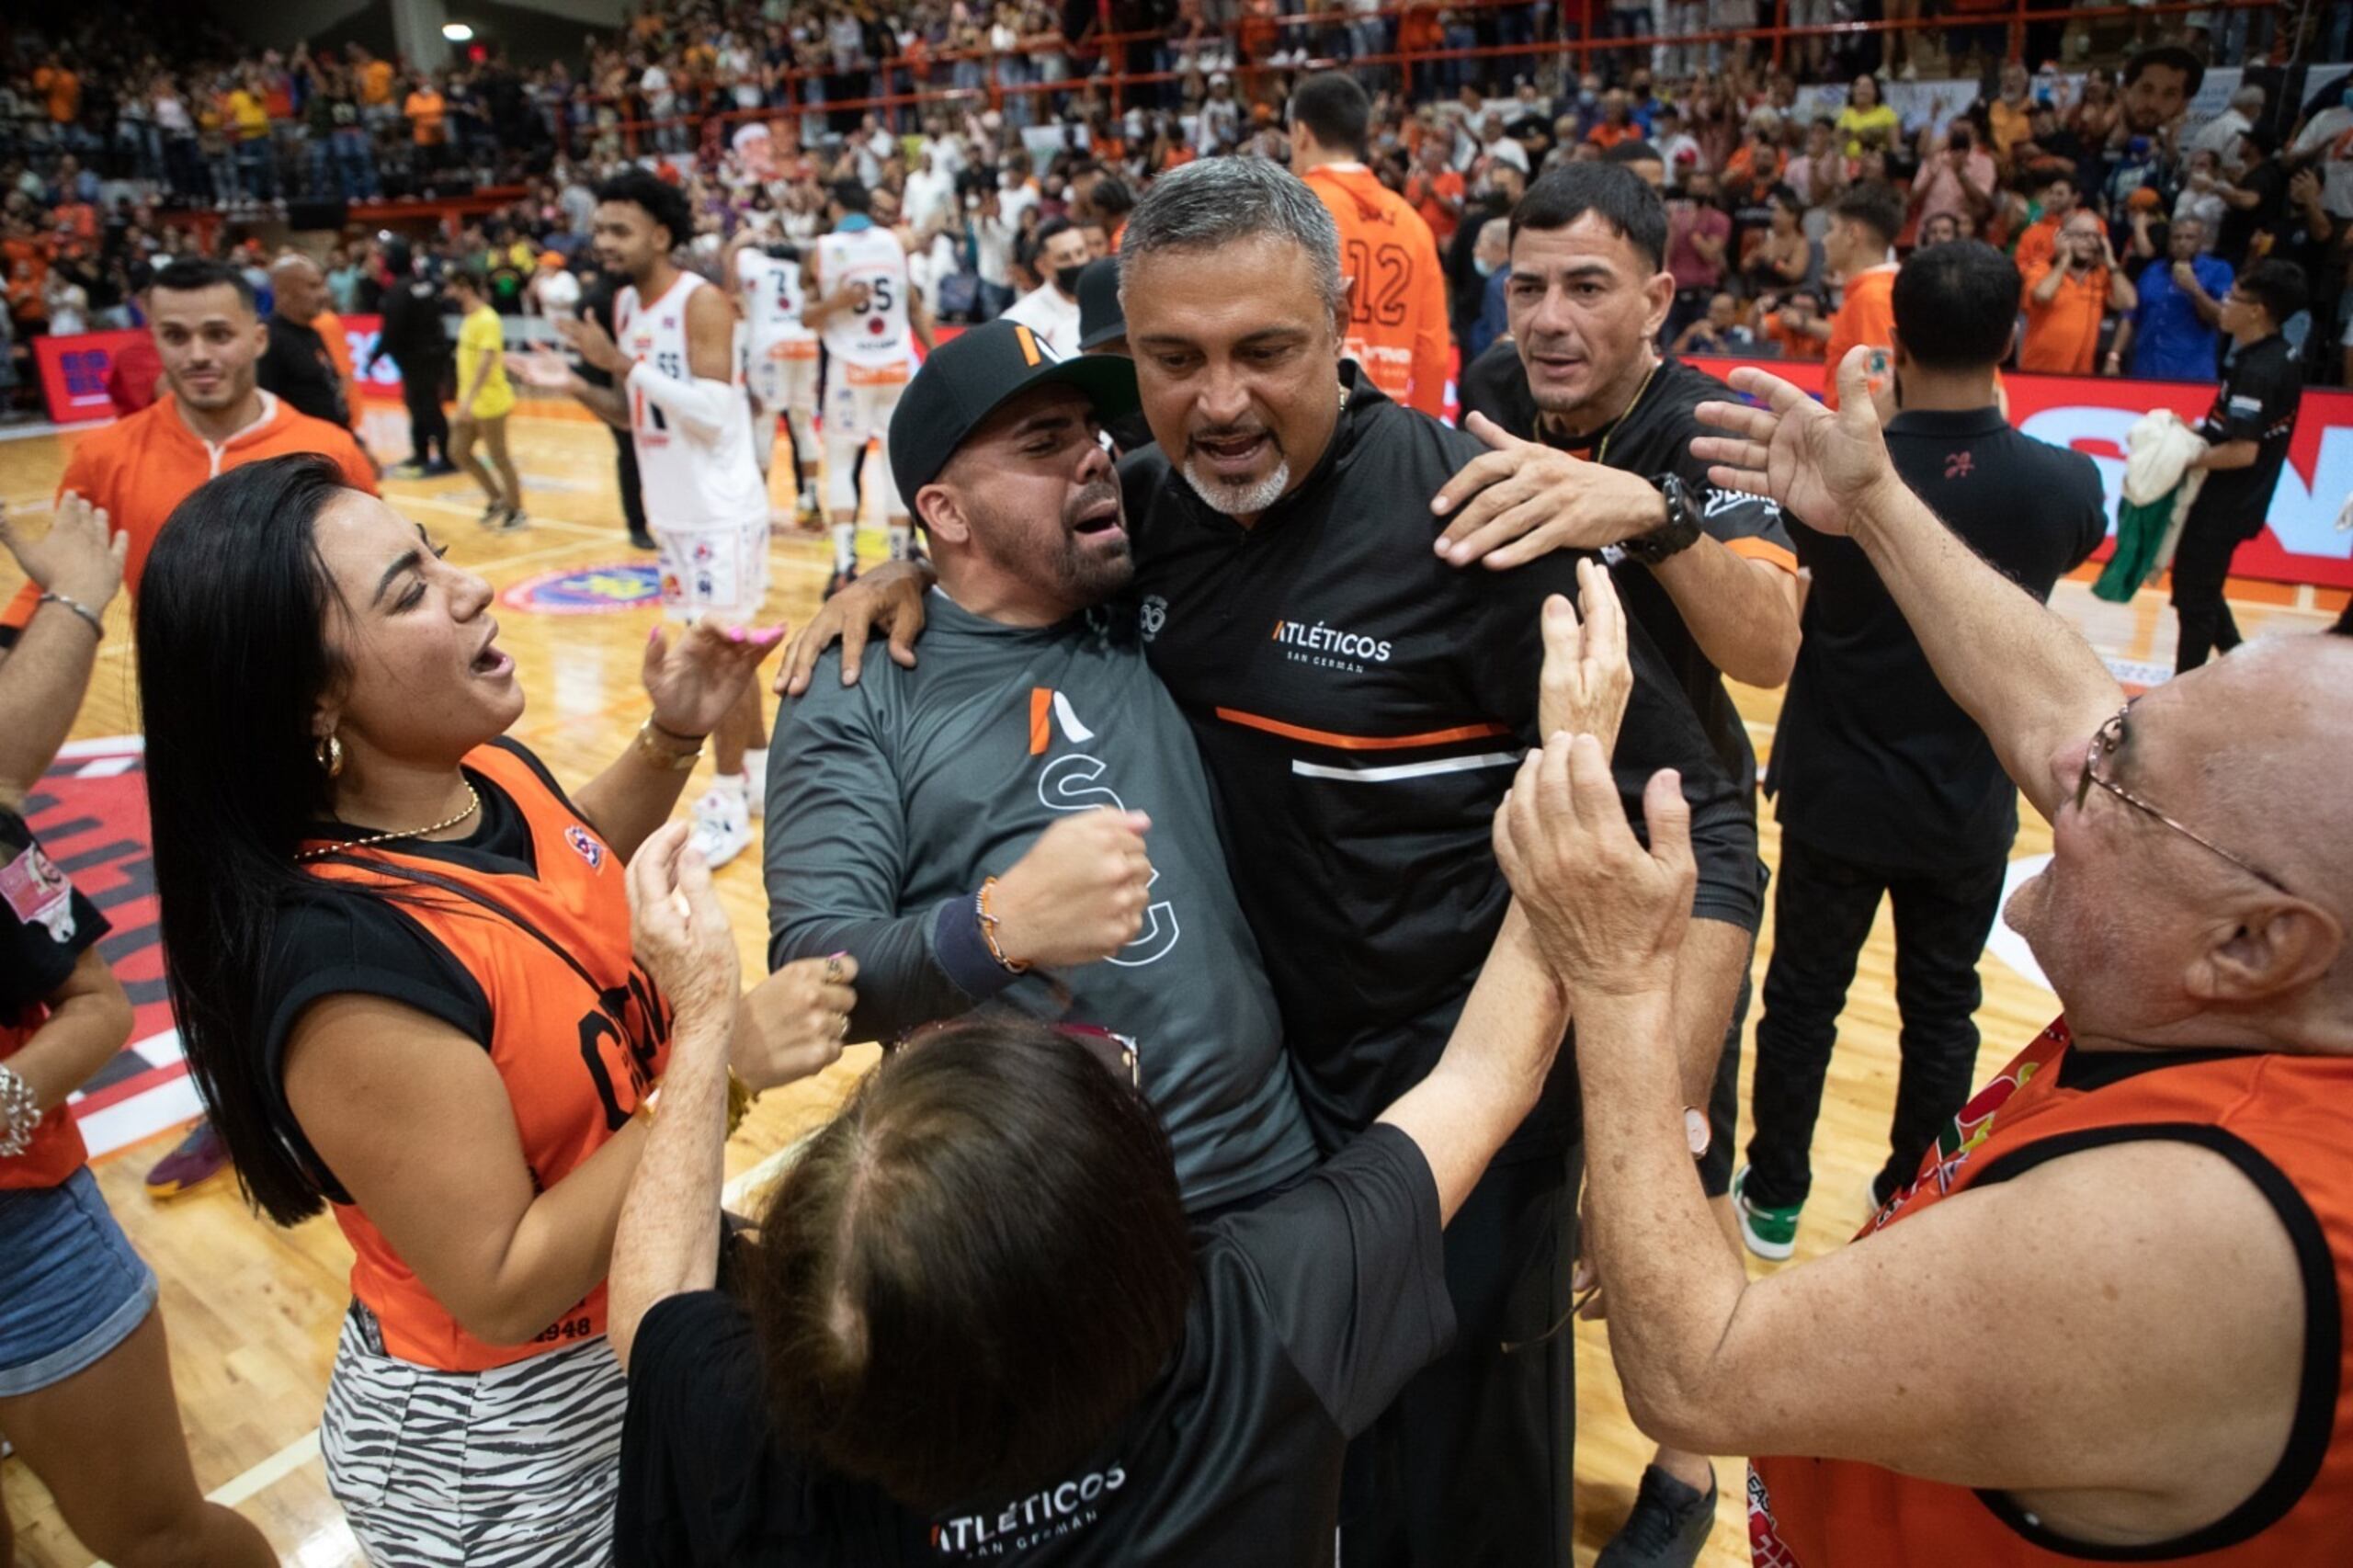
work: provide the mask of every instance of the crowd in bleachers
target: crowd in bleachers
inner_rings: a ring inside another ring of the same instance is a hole
[[[115,17],[67,38],[14,29],[0,54],[0,264],[5,264],[7,396],[30,406],[24,339],[131,324],[142,278],[167,258],[200,251],[262,263],[300,227],[349,218],[328,259],[339,307],[366,311],[388,279],[367,232],[425,229],[437,199],[494,194],[504,205],[428,239],[425,253],[483,265],[505,310],[525,310],[533,272],[583,252],[595,181],[629,159],[650,161],[689,187],[709,254],[745,223],[806,239],[822,225],[825,183],[858,177],[901,226],[939,315],[985,320],[1040,280],[1029,263],[1041,222],[1091,214],[1111,231],[1154,176],[1205,153],[1288,154],[1280,105],[1300,67],[1352,60],[1377,92],[1372,166],[1429,222],[1447,266],[1458,345],[1473,354],[1500,330],[1501,251],[1480,233],[1547,165],[1609,155],[1651,170],[1674,199],[1672,347],[1681,351],[1818,355],[1840,281],[1823,256],[1830,204],[1849,188],[1884,183],[1903,202],[1894,247],[1974,234],[2017,251],[2030,288],[2018,364],[2086,374],[2179,374],[2216,351],[2211,306],[2251,259],[2285,256],[2312,278],[2313,305],[2291,331],[2312,381],[2347,381],[2343,281],[2353,216],[2353,106],[2340,68],[2347,12],[2282,34],[2269,11],[2231,9],[2021,28],[2029,71],[2000,21],[1785,44],[1717,35],[1773,19],[1771,4],[1409,6],[1397,11],[1351,0],[1279,17],[1271,0],[972,5],[644,5],[619,32],[585,38],[579,55],[524,66],[488,40],[432,71],[360,47],[254,51],[165,10]],[[2188,114],[2210,59],[2255,61],[2221,115]],[[1584,35],[1659,42],[1577,50]]]

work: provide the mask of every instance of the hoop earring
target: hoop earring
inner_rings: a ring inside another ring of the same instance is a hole
[[[344,753],[338,737],[331,735],[314,742],[313,752],[315,761],[328,779],[337,778],[344,768]]]

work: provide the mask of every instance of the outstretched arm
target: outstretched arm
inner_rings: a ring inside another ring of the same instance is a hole
[[[1751,367],[1733,371],[1732,385],[1762,401],[1762,407],[1710,401],[1697,410],[1700,421],[1730,434],[1695,437],[1691,452],[1710,464],[1713,483],[1769,495],[1820,531],[1850,536],[1862,547],[1924,648],[1942,685],[1991,738],[2009,775],[2047,818],[2072,783],[2052,770],[2052,759],[2063,745],[2082,745],[2121,704],[2121,687],[2075,629],[1973,553],[1898,477],[1881,438],[1879,417],[1864,394],[1866,348],[1856,348],[1836,367],[1843,408],[1835,415],[1791,384]]]

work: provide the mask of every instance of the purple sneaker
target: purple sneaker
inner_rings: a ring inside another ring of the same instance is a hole
[[[233,1166],[224,1142],[207,1118],[197,1122],[179,1143],[152,1168],[146,1178],[146,1187],[153,1198],[163,1201],[186,1195],[230,1172]]]

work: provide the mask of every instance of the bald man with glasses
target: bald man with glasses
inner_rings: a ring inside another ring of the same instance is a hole
[[[2203,1568],[2353,1561],[2353,1362],[2343,1324],[2353,1277],[2353,643],[2333,635],[2269,638],[2127,702],[2113,677],[2075,631],[1972,552],[1896,476],[1863,386],[1863,350],[1837,368],[1847,393],[1836,415],[1761,370],[1731,379],[1763,405],[1702,404],[1699,418],[1728,433],[1694,441],[1715,483],[1766,493],[1820,530],[1853,538],[1887,585],[1948,691],[1983,727],[2026,798],[2052,823],[2053,858],[2008,903],[2063,1011],[1979,1093],[1850,1245],[1753,1282],[1723,1249],[1676,1121],[1678,1084],[1655,1043],[1669,1016],[1688,860],[1635,843],[1596,754],[1581,743],[1568,790],[1549,805],[1576,825],[1547,845],[1580,885],[1539,933],[1577,1002],[1592,1256],[1609,1300],[1611,1347],[1633,1417],[1658,1438],[1697,1451],[1759,1455],[1749,1492],[1756,1561],[1810,1568],[2194,1559]]]

